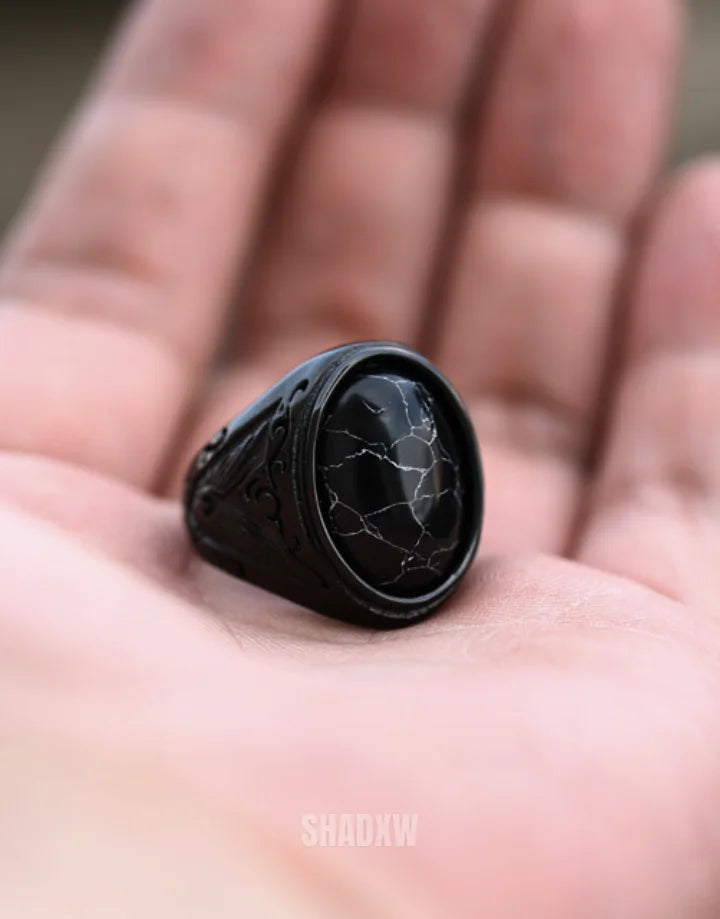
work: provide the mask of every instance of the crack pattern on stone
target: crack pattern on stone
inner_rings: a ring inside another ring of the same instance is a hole
[[[322,428],[323,446],[318,478],[324,492],[327,527],[346,559],[368,579],[374,575],[373,586],[392,593],[424,592],[444,580],[457,552],[461,538],[464,490],[456,445],[447,424],[438,414],[438,406],[424,385],[393,374],[370,373],[358,379],[325,418]]]

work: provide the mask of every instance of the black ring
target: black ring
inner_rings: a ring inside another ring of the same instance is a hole
[[[475,434],[462,401],[445,377],[427,360],[404,345],[370,341],[336,348],[302,363],[220,431],[195,457],[186,480],[185,519],[192,542],[204,559],[230,573],[323,614],[352,623],[377,628],[396,628],[428,617],[455,589],[477,552],[483,515],[483,478]]]

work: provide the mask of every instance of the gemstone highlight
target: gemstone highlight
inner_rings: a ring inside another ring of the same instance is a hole
[[[417,597],[431,592],[444,583],[457,566],[458,555],[463,553],[466,491],[462,449],[444,402],[436,397],[422,380],[409,378],[397,372],[373,371],[361,368],[343,382],[332,397],[321,419],[317,447],[317,485],[324,522],[338,552],[355,573],[375,589],[396,597]]]

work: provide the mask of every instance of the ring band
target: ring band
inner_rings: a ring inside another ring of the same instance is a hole
[[[315,611],[354,624],[378,628],[393,628],[414,623],[428,616],[450,596],[471,564],[479,543],[483,512],[483,477],[475,435],[462,401],[445,377],[425,358],[398,343],[367,342],[343,346],[323,353],[299,365],[213,437],[194,459],[188,474],[185,492],[185,519],[190,537],[199,554],[213,565]]]

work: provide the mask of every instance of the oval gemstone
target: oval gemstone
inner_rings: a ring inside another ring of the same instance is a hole
[[[464,496],[461,448],[442,407],[424,383],[394,373],[362,372],[351,378],[334,395],[321,421],[317,447],[317,470],[318,492],[327,528],[338,551],[357,574],[374,588],[397,597],[421,596],[440,586],[455,567],[463,538]]]

